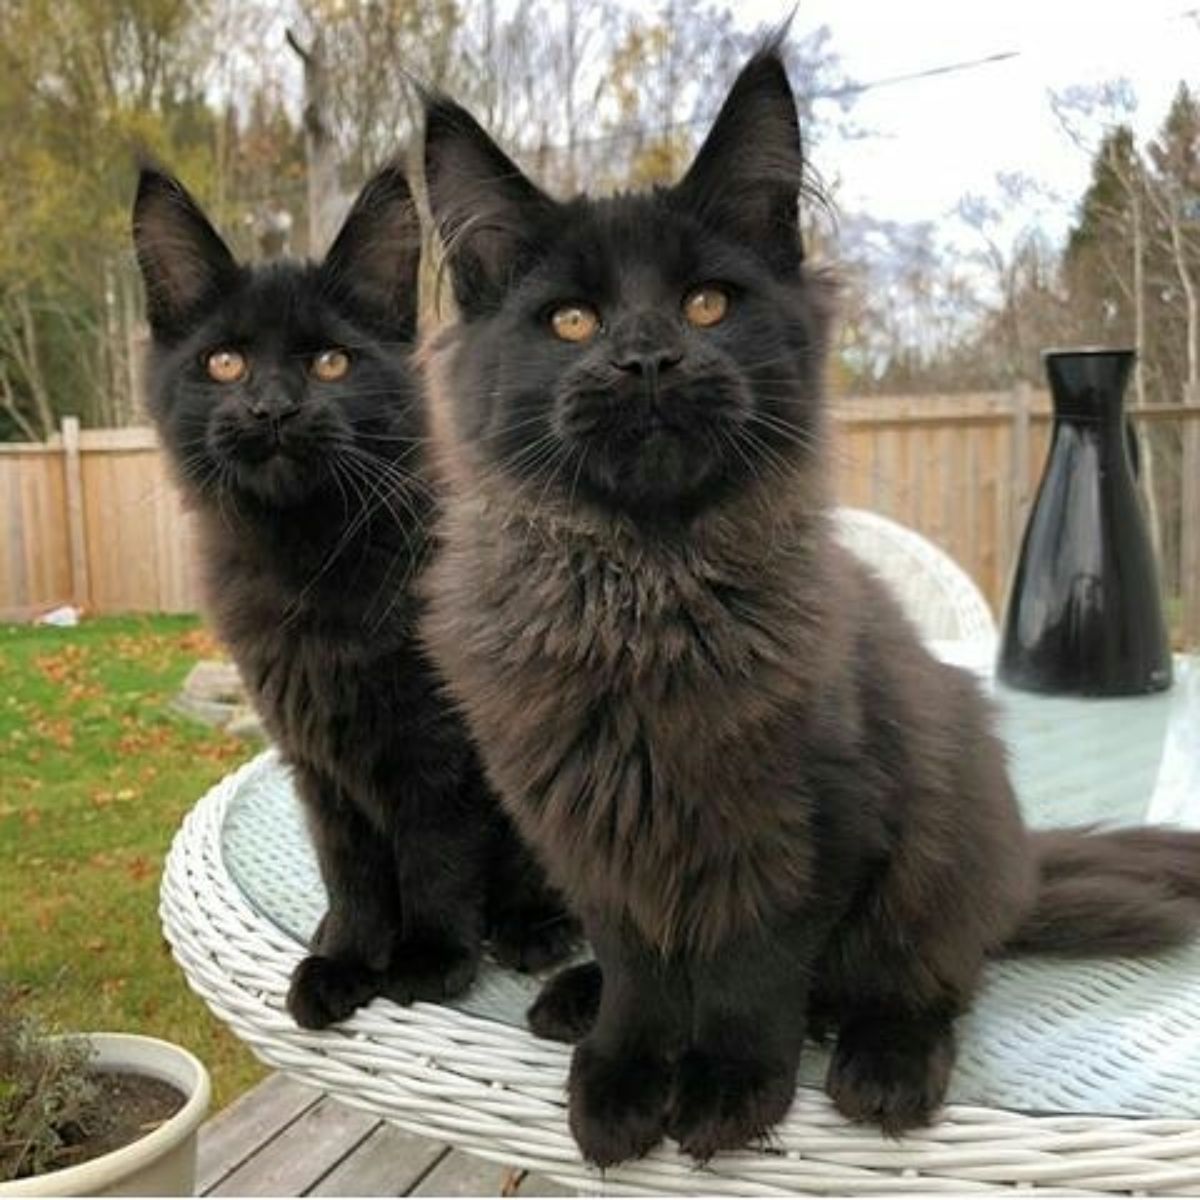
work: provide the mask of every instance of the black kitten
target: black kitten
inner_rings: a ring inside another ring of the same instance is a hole
[[[408,361],[415,331],[420,237],[409,187],[401,170],[390,167],[367,184],[322,264],[239,265],[181,184],[156,170],[142,171],[132,226],[152,330],[150,409],[199,524],[207,598],[217,630],[228,645],[273,737],[291,766],[309,818],[330,902],[311,949],[294,974],[288,1005],[299,1024],[315,1028],[343,1018],[378,993],[402,1002],[450,998],[474,977],[488,920],[499,958],[524,967],[542,967],[570,948],[573,929],[492,798],[461,720],[444,696],[414,633],[420,608],[414,587],[430,557],[431,494],[422,474],[423,423]]]
[[[585,1155],[601,1165],[643,1153],[668,1132],[699,1159],[763,1136],[789,1109],[806,1027],[837,1025],[828,1090],[843,1113],[896,1132],[932,1119],[955,1059],[955,1020],[971,1003],[986,957],[1012,949],[1147,950],[1191,936],[1200,918],[1200,835],[1151,831],[1091,836],[1030,834],[1023,828],[985,701],[972,677],[932,659],[882,583],[837,545],[830,529],[821,381],[828,307],[820,279],[806,269],[796,213],[804,170],[795,105],[779,56],[766,51],[743,70],[693,165],[679,185],[647,194],[557,204],[526,179],[461,107],[436,99],[427,108],[426,179],[463,317],[428,354],[436,439],[447,487],[425,636],[468,718],[504,803],[583,919],[600,965],[562,976],[533,1015],[539,1027],[579,1036],[569,1081],[571,1126]]]

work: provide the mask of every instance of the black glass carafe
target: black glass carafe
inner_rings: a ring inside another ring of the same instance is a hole
[[[1171,658],[1154,553],[1128,455],[1122,396],[1136,356],[1131,350],[1076,350],[1045,353],[1054,409],[1053,434],[1045,470],[1028,520],[1009,595],[997,664],[998,677],[1006,684],[1029,691],[1097,696],[1137,694],[1162,690],[1171,684]]]

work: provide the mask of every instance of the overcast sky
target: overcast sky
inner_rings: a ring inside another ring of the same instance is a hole
[[[859,142],[827,142],[817,167],[839,181],[838,202],[847,210],[863,209],[878,217],[909,221],[943,218],[964,192],[989,192],[997,171],[1022,171],[1044,182],[1067,198],[1064,207],[1048,218],[1054,233],[1061,233],[1089,174],[1088,159],[1062,133],[1048,103],[1048,91],[1126,76],[1137,92],[1139,133],[1153,135],[1181,78],[1200,85],[1200,24],[1185,0],[1011,0],[987,4],[974,0],[800,0],[793,28],[799,33],[827,23],[847,73],[864,82],[1009,51],[1020,52],[1015,59],[864,93],[853,111],[854,120],[875,134]],[[736,6],[747,21],[780,21],[791,9],[793,0],[752,0]]]

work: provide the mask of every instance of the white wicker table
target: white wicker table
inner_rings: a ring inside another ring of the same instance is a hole
[[[962,1051],[944,1118],[937,1126],[896,1142],[844,1122],[819,1091],[825,1052],[807,1051],[797,1103],[768,1148],[718,1157],[702,1170],[667,1144],[646,1159],[601,1174],[581,1164],[566,1125],[564,1088],[569,1049],[534,1039],[523,1027],[522,1012],[537,983],[490,967],[468,998],[456,1007],[375,1002],[339,1027],[318,1033],[297,1029],[283,1008],[289,975],[324,904],[323,894],[288,776],[271,751],[224,780],[197,805],[175,839],[163,881],[162,916],[168,938],[191,986],[264,1061],[406,1128],[504,1163],[540,1171],[573,1188],[594,1193],[881,1194],[1035,1189],[1048,1193],[1200,1194],[1200,947],[1188,948],[1154,960],[1074,963],[1026,960],[990,966],[985,990],[962,1031]],[[1039,698],[996,689],[1022,803],[1033,824],[1159,820],[1200,826],[1200,660],[1178,660],[1176,687],[1159,697],[1102,701]],[[985,642],[939,644],[942,655],[986,674],[991,651]]]

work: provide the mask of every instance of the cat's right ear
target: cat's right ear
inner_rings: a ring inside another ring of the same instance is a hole
[[[535,255],[540,223],[554,210],[554,202],[536,187],[504,153],[466,110],[442,96],[426,97],[424,167],[430,209],[445,250],[456,301],[466,315],[493,308]]]
[[[186,332],[188,321],[205,304],[216,297],[237,278],[238,267],[230,251],[181,182],[155,167],[145,166],[141,169],[133,212],[133,237],[138,262],[145,285],[148,321],[156,338],[170,340]]]
[[[805,170],[797,108],[780,49],[781,33],[753,56],[738,75],[691,167],[672,191],[677,200],[711,224],[761,251],[776,270],[791,277],[805,257],[800,234],[798,202],[804,187]]]
[[[384,331],[401,340],[411,341],[416,333],[421,247],[420,222],[406,175],[398,163],[390,163],[375,174],[362,189],[320,268],[331,289],[347,298]]]

